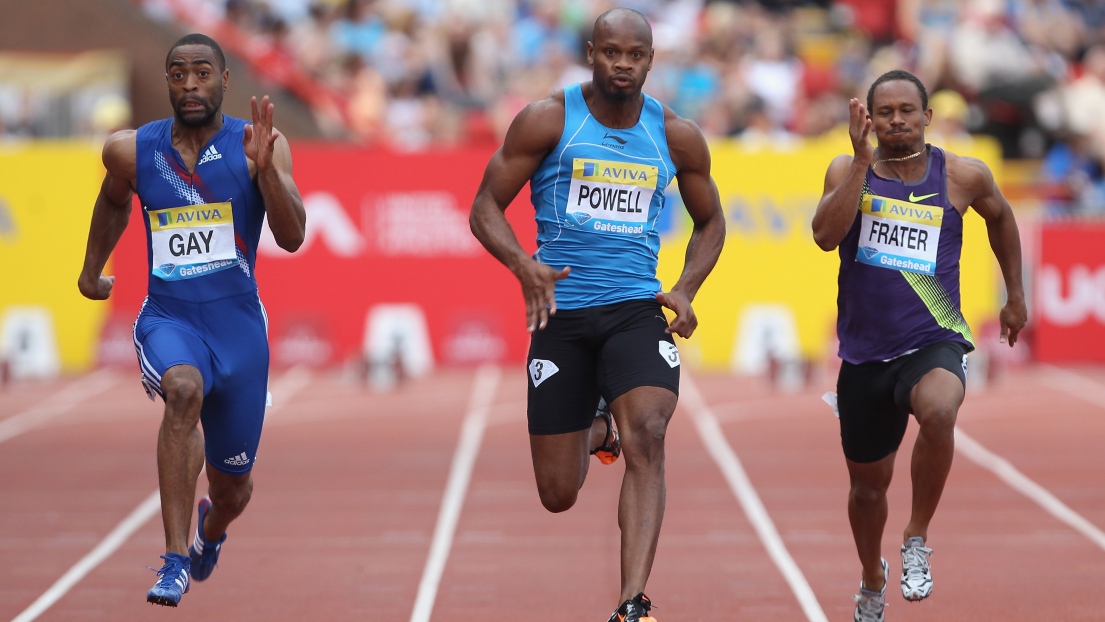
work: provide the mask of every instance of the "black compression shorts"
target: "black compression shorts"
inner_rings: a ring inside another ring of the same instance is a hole
[[[679,376],[679,355],[671,335],[665,332],[668,325],[660,304],[654,300],[634,300],[625,302],[574,310],[563,310],[550,317],[546,327],[532,334],[528,358],[528,410],[529,432],[534,435],[548,435],[575,432],[589,428],[592,424],[600,395],[609,403],[634,388],[645,386],[663,387],[678,394]]]
[[[923,376],[933,369],[945,369],[957,375],[965,386],[968,348],[959,342],[943,341],[885,362],[870,362],[857,365],[843,361],[838,378],[837,395],[842,444],[845,457],[854,462],[865,463],[875,462],[897,451],[904,436],[911,408],[910,399],[911,390]]]

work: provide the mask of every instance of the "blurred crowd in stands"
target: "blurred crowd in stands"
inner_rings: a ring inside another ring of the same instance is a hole
[[[333,107],[317,106],[321,124],[333,136],[405,150],[500,140],[511,119],[524,105],[564,85],[589,78],[585,47],[596,15],[612,6],[629,6],[643,12],[653,24],[656,59],[645,90],[700,125],[709,136],[730,136],[747,144],[786,148],[800,137],[820,136],[847,122],[847,99],[864,96],[871,81],[886,70],[905,67],[920,76],[930,91],[935,118],[931,134],[983,133],[997,137],[1007,158],[1043,159],[1042,173],[1057,204],[1077,210],[1105,210],[1105,0],[623,0],[619,2],[580,0],[197,0],[251,38],[273,46],[312,78],[343,96],[342,121]],[[161,0],[143,0],[155,11]]]
[[[928,87],[934,112],[933,138],[982,133],[999,139],[1004,157],[1042,160],[1041,172],[1056,205],[1076,211],[1105,211],[1105,0],[172,0],[137,0],[154,19],[196,19],[183,27],[217,24],[245,40],[262,72],[269,64],[278,83],[299,75],[313,91],[333,95],[311,101],[317,123],[327,137],[406,151],[500,141],[512,117],[525,105],[566,84],[590,79],[585,49],[596,15],[615,6],[630,6],[647,15],[654,29],[655,63],[644,90],[693,120],[711,137],[731,137],[753,147],[789,148],[801,139],[838,131],[847,120],[847,99],[864,96],[873,78],[895,67],[914,71]]]

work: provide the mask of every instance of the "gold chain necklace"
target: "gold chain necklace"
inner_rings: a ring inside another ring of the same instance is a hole
[[[870,165],[873,170],[877,164],[887,162],[899,162],[909,160],[917,157],[926,152],[926,148],[923,148],[919,151],[914,153],[907,156],[902,157],[881,159],[877,160]]]

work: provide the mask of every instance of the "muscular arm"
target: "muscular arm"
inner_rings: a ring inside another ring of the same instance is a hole
[[[659,294],[658,299],[678,314],[668,330],[686,338],[692,334],[698,324],[690,305],[702,284],[717,262],[725,240],[725,222],[717,188],[711,176],[711,158],[707,143],[698,127],[692,122],[669,113],[666,121],[669,152],[676,167],[680,194],[693,223],[693,229],[688,243],[683,270],[679,278],[666,294]],[[685,297],[686,309],[680,308],[680,301],[672,299],[678,296]]]
[[[94,205],[83,267],[78,280],[78,288],[85,297],[95,300],[107,299],[110,294],[114,280],[114,276],[104,276],[102,272],[112,252],[129,222],[136,171],[136,134],[132,129],[114,133],[108,140],[103,149],[102,158],[107,171]]]
[[[278,134],[274,147],[271,166],[264,168],[258,166],[256,183],[263,197],[269,227],[278,245],[288,252],[295,252],[304,241],[306,219],[302,199],[293,179],[291,153],[287,138]]]
[[[274,106],[266,94],[258,105],[256,97],[251,98],[252,124],[246,126],[243,136],[243,146],[258,188],[262,195],[269,227],[278,245],[288,252],[296,251],[304,240],[306,219],[302,199],[293,179],[291,152],[286,138],[273,126]]]
[[[864,163],[861,158],[844,155],[835,158],[827,170],[823,194],[818,204],[812,223],[814,240],[823,251],[832,251],[837,247],[847,234],[856,217],[868,163]]]
[[[567,276],[569,268],[565,267],[558,271],[535,261],[523,250],[505,216],[505,210],[536,171],[541,162],[557,144],[564,120],[564,103],[562,97],[554,96],[529,105],[519,113],[510,126],[502,146],[490,159],[472,205],[470,213],[470,226],[474,235],[489,252],[515,274],[522,286],[527,308],[527,327],[530,332],[544,328],[549,314],[555,313],[556,307],[553,293],[556,280]]]
[[[1014,345],[1027,320],[1027,313],[1022,280],[1022,258],[1018,227],[1011,207],[997,186],[992,173],[986,164],[977,159],[954,156],[949,156],[948,168],[950,191],[958,190],[970,198],[970,204],[986,223],[989,241],[1003,275],[1007,293],[1007,301],[1000,313],[1001,336],[1010,346]]]
[[[829,251],[834,250],[846,236],[856,217],[867,169],[874,159],[874,149],[868,137],[873,122],[867,114],[866,106],[857,99],[851,99],[849,103],[849,133],[855,155],[851,157],[844,155],[836,157],[827,170],[824,190],[812,222],[813,235],[816,243],[822,250]]]

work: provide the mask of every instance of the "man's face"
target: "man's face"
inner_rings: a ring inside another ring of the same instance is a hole
[[[921,94],[915,84],[907,80],[891,80],[876,87],[872,97],[872,109],[869,113],[873,122],[872,126],[879,144],[891,150],[904,150],[924,141],[924,128],[931,120],[932,110],[922,108]]]
[[[209,124],[220,111],[224,92],[227,86],[229,74],[227,70],[219,71],[217,59],[211,47],[196,44],[180,46],[173,51],[170,57],[166,75],[170,99],[176,119],[187,127],[201,127]]]
[[[588,43],[588,58],[593,67],[593,85],[611,99],[629,99],[635,97],[640,93],[652,63],[653,53],[649,40],[637,25],[630,21],[615,21],[605,25],[596,32],[594,41]]]

